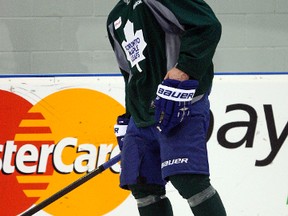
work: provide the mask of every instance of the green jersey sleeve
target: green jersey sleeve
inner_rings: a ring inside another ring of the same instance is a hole
[[[195,79],[200,80],[205,76],[212,70],[213,66],[212,59],[214,55],[216,48],[221,36],[221,25],[214,13],[207,3],[202,0],[183,0],[179,1],[171,0],[161,0],[162,4],[169,8],[177,18],[180,24],[184,27],[184,31],[180,37],[181,42],[180,51],[179,55],[178,60],[177,68],[183,71]]]

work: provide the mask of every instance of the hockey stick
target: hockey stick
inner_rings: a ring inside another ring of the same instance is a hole
[[[111,159],[105,163],[96,168],[87,174],[78,179],[62,189],[33,207],[27,210],[27,211],[20,215],[21,216],[30,216],[36,213],[47,206],[63,196],[76,188],[102,172],[115,164],[120,161],[121,155],[119,154]]]

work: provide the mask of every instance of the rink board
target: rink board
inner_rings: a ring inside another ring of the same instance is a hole
[[[51,76],[33,77],[0,77],[0,95],[1,99],[0,132],[1,204],[0,215],[15,215],[40,202],[62,188],[119,153],[113,130],[114,120],[124,109],[124,85],[122,77],[117,75],[73,76]],[[243,75],[216,75],[210,99],[212,118],[209,133],[208,149],[212,183],[222,197],[229,216],[288,216],[287,198],[288,194],[288,165],[287,161],[288,149],[288,113],[287,93],[288,89],[288,74],[270,75],[257,74]],[[134,216],[138,214],[135,201],[129,192],[118,189],[120,166],[116,165],[50,205],[36,215],[77,215]],[[172,203],[175,216],[191,215],[188,205],[168,182],[167,195]]]

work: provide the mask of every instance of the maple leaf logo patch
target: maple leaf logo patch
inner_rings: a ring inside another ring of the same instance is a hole
[[[122,46],[126,54],[127,59],[130,63],[132,67],[136,66],[138,71],[142,73],[142,70],[139,65],[139,62],[145,59],[146,58],[143,53],[144,50],[147,45],[148,44],[144,41],[143,32],[142,30],[137,30],[134,35],[134,27],[133,23],[128,20],[124,28],[124,33],[126,38],[126,42],[125,39],[122,43]]]

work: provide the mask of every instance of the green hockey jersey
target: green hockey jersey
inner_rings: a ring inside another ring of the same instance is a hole
[[[154,109],[152,105],[156,95],[156,91],[158,86],[162,81],[168,70],[175,66],[189,75],[191,79],[197,79],[200,83],[195,95],[202,95],[211,88],[214,72],[212,60],[221,35],[221,25],[210,7],[202,0],[121,0],[112,10],[109,15],[107,21],[107,29],[109,39],[115,53],[118,64],[125,81],[125,94],[126,108],[127,112],[131,114],[135,122],[138,127],[146,127],[154,124]]]

